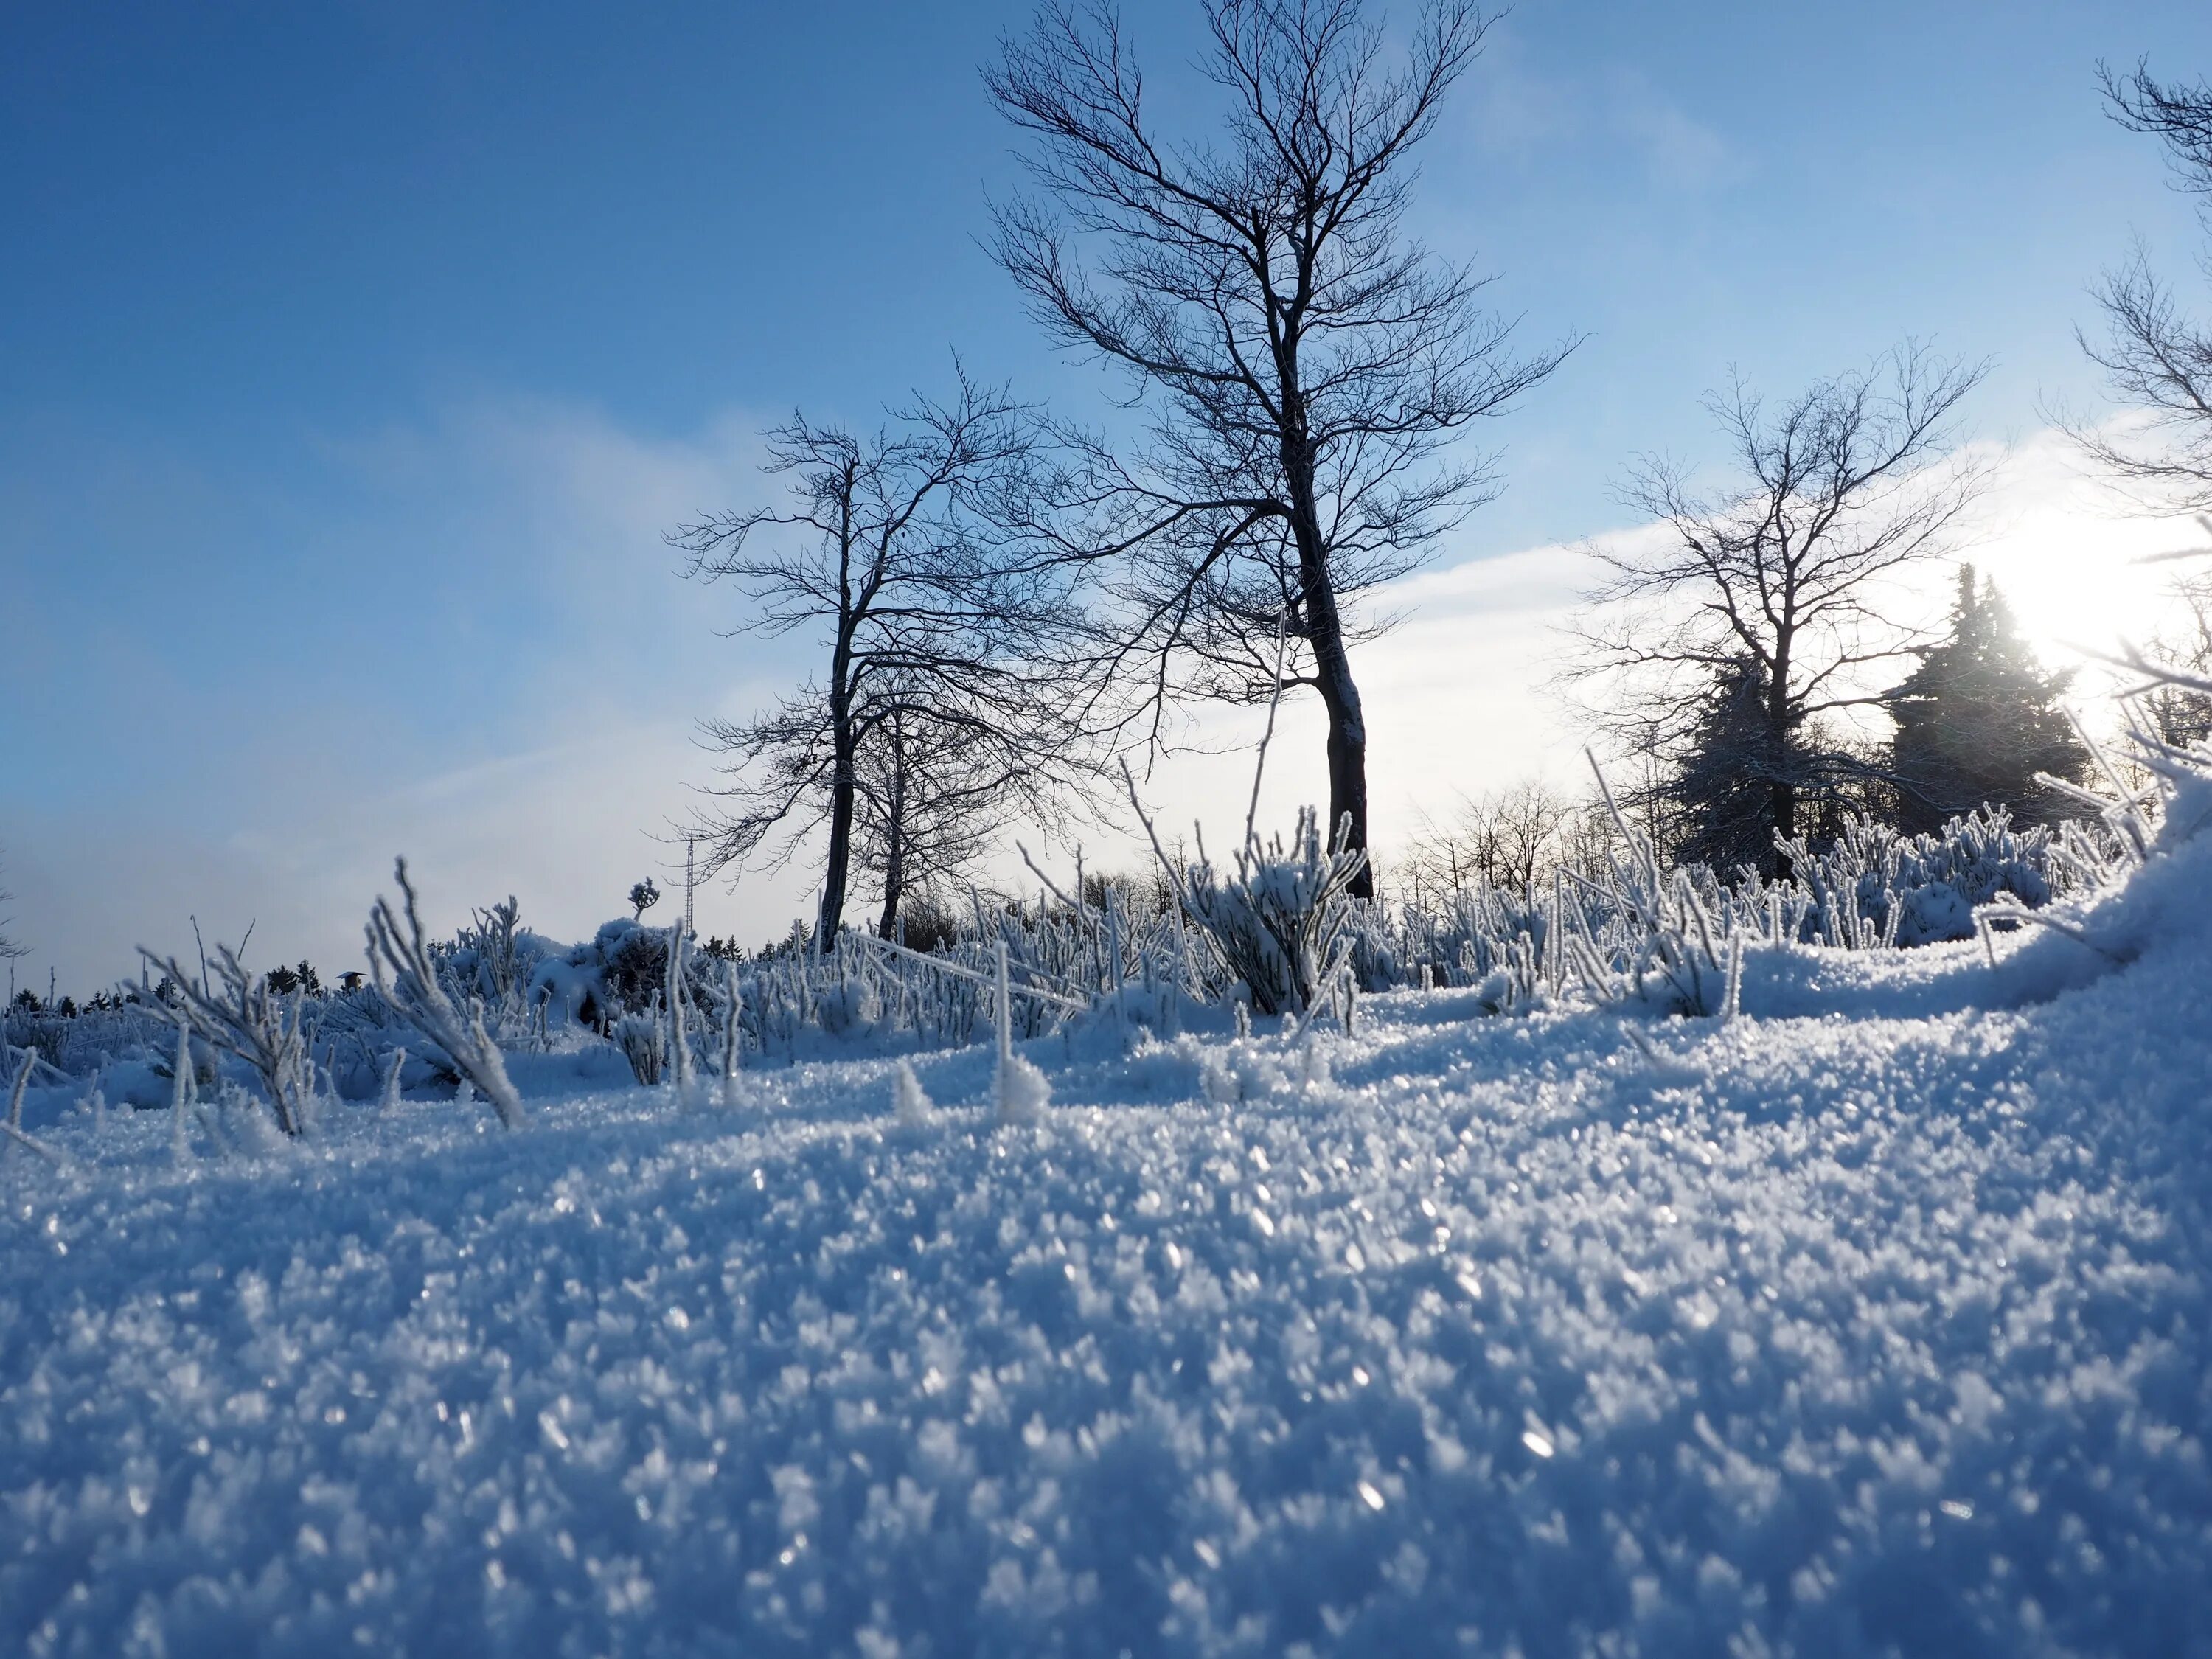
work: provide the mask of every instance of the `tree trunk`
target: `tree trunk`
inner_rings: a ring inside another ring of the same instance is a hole
[[[1294,338],[1278,349],[1277,365],[1284,413],[1279,454],[1289,498],[1291,528],[1298,550],[1301,597],[1307,637],[1328,718],[1327,755],[1330,787],[1329,818],[1322,829],[1326,848],[1364,850],[1369,847],[1365,731],[1361,698],[1351,672],[1329,560],[1330,550],[1322,536],[1314,482],[1314,458],[1305,429],[1303,393],[1299,387]],[[1373,899],[1375,884],[1371,860],[1363,866],[1348,890],[1354,897]]]
[[[849,742],[841,737],[832,773],[829,844],[817,921],[815,947],[817,956],[832,952],[840,930],[848,877],[852,828],[856,784],[856,769]]]
[[[895,811],[890,820],[884,878],[884,899],[878,927],[878,937],[896,943],[899,908],[902,901],[904,847],[902,822]]]
[[[1770,812],[1772,833],[1785,838],[1795,836],[1796,818],[1796,791],[1794,784],[1785,781],[1777,781],[1771,785],[1770,792]],[[1794,875],[1792,860],[1775,845],[1769,854],[1775,878],[1787,881]]]
[[[1790,670],[1789,641],[1785,638],[1778,652],[1768,697],[1767,741],[1774,766],[1784,771],[1791,765],[1791,729],[1789,718],[1788,679]],[[1775,777],[1769,787],[1770,836],[1793,837],[1796,832],[1797,792],[1794,782],[1785,777]],[[1765,859],[1777,879],[1788,880],[1793,877],[1792,860],[1771,842]]]
[[[1361,699],[1349,665],[1340,615],[1323,556],[1317,550],[1310,558],[1303,551],[1306,538],[1300,533],[1303,595],[1309,643],[1314,653],[1316,677],[1328,719],[1327,752],[1330,793],[1328,817],[1323,830],[1327,846],[1363,850],[1368,848],[1367,741]],[[1371,862],[1358,873],[1349,890],[1355,896],[1372,899],[1376,889]]]

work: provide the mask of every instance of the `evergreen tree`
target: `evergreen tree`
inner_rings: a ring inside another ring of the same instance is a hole
[[[1984,805],[2004,806],[2018,825],[2049,824],[2075,813],[2066,797],[2036,781],[2039,772],[2078,782],[2086,774],[2091,760],[2057,705],[2072,673],[2045,672],[2020,634],[2008,607],[1986,577],[1978,584],[1973,567],[1962,564],[1948,639],[1920,653],[1920,666],[1882,700],[1897,726],[1891,753],[1900,828],[1911,833],[1936,832],[1950,818]]]
[[[1661,815],[1674,830],[1674,855],[1681,863],[1703,863],[1726,875],[1744,866],[1771,874],[1776,854],[1771,797],[1774,782],[1793,776],[1786,739],[1778,738],[1769,714],[1769,683],[1758,660],[1745,655],[1720,669],[1709,698],[1698,711],[1662,790]]]
[[[1709,690],[1667,755],[1649,811],[1662,848],[1681,864],[1704,864],[1726,878],[1747,868],[1769,878],[1787,874],[1787,859],[1778,844],[1774,799],[1778,786],[1788,788],[1794,801],[1791,832],[1816,845],[1833,838],[1849,812],[1865,811],[1871,767],[1846,735],[1815,718],[1779,726],[1774,717],[1771,684],[1759,660],[1746,653],[1719,667]]]

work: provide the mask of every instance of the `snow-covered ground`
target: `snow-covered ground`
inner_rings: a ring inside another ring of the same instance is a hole
[[[917,1061],[935,1110],[921,1124],[895,1117],[891,1062],[862,1060],[755,1073],[733,1112],[518,1059],[532,1124],[516,1135],[450,1102],[340,1109],[307,1146],[172,1167],[164,1113],[47,1114],[40,1136],[81,1162],[60,1170],[17,1148],[0,1181],[0,1653],[105,1655],[386,1654],[957,1655],[2212,1654],[2212,947],[2191,927],[2036,1005],[1967,945],[1911,953],[1753,959],[1741,1020],[1638,1022],[1591,1011],[1485,1019],[1463,991],[1370,999],[1358,1037],[1186,1036],[1124,1060],[1051,1038],[1025,1046],[1054,1091],[1040,1126],[994,1127],[988,1048]]]

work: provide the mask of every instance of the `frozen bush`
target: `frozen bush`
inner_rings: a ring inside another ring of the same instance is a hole
[[[1850,949],[1917,945],[1973,937],[1975,909],[2008,894],[2011,903],[2031,908],[2047,904],[2056,895],[2057,863],[2051,831],[2040,826],[2015,830],[2002,806],[1981,809],[1948,822],[1939,835],[1908,836],[1863,817],[1849,818],[1832,844],[1815,852],[1803,838],[1778,840],[1796,878],[1809,890],[1814,904],[1804,933],[1810,941]]]
[[[385,898],[376,899],[366,932],[370,969],[379,994],[425,1039],[445,1054],[459,1075],[490,1103],[503,1126],[516,1129],[526,1121],[520,1100],[507,1074],[501,1052],[486,1029],[482,999],[471,996],[465,1018],[442,984],[420,922],[416,897],[403,859],[395,862],[395,878],[403,894],[404,910],[397,915]]]
[[[1224,878],[1204,856],[1178,871],[1161,854],[1183,908],[1218,954],[1232,977],[1247,986],[1254,1009],[1263,1013],[1302,1012],[1314,1006],[1346,967],[1352,950],[1351,884],[1365,864],[1366,854],[1341,845],[1323,851],[1316,811],[1303,808],[1292,844],[1287,848],[1279,836],[1263,848],[1255,836],[1237,852],[1236,874]]]
[[[179,988],[173,1018],[212,1047],[245,1062],[258,1080],[277,1127],[288,1137],[298,1137],[307,1128],[315,1095],[311,1044],[302,1024],[308,1000],[303,996],[281,997],[270,990],[266,975],[248,973],[229,947],[218,945],[213,966],[215,987],[204,991],[177,961],[140,950],[148,963],[170,977]]]
[[[661,1021],[647,1013],[626,1014],[616,1023],[613,1036],[640,1084],[650,1086],[659,1085],[664,1075],[665,1054],[664,1025]]]

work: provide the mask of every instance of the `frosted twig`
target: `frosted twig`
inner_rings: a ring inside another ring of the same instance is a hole
[[[465,1021],[440,982],[420,921],[416,896],[403,858],[395,862],[395,878],[403,895],[404,909],[397,914],[382,896],[375,900],[366,931],[369,963],[375,988],[389,1006],[444,1053],[493,1107],[504,1127],[520,1128],[526,1121],[521,1102],[507,1074],[501,1053],[485,1029],[482,1000],[472,996]]]

